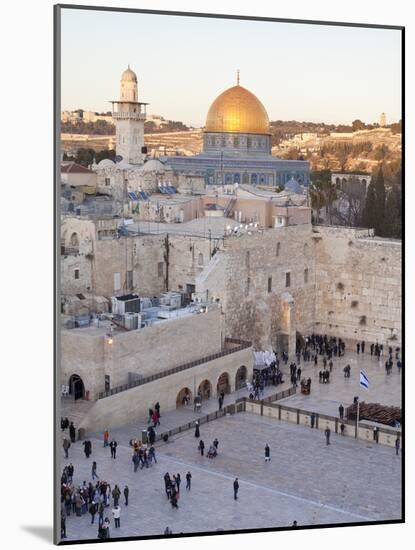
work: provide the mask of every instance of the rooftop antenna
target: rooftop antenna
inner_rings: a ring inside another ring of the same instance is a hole
[[[238,68],[237,73],[237,86],[241,85],[240,84],[240,71]]]

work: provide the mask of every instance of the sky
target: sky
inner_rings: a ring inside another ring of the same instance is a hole
[[[221,92],[236,84],[236,71],[240,69],[240,84],[256,95],[264,105],[271,120],[291,120],[349,124],[357,118],[369,123],[378,122],[381,111],[386,113],[388,123],[401,119],[401,34],[400,30],[345,27],[191,17],[62,9],[62,110],[82,109],[101,112],[111,110],[109,100],[118,100],[120,76],[129,63],[138,76],[139,101],[148,102],[147,112],[196,126],[203,125],[210,105]]]

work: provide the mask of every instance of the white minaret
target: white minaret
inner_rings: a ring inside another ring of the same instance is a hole
[[[112,101],[112,114],[116,127],[116,154],[131,164],[142,164],[145,155],[142,151],[144,144],[144,124],[146,117],[146,112],[145,110],[147,103],[138,102],[138,93],[137,76],[129,67],[122,73],[120,85],[120,97],[119,101]]]
[[[386,125],[386,115],[383,111],[380,116],[380,126],[383,127]]]

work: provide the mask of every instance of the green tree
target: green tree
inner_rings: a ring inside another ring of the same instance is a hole
[[[374,188],[375,186],[375,217],[376,221],[375,226],[376,234],[380,236],[388,236],[384,233],[387,233],[385,225],[385,217],[386,195],[383,167],[381,165],[375,177]]]
[[[365,129],[366,127],[365,123],[358,119],[357,119],[353,121],[352,124],[353,131],[356,131]]]
[[[365,204],[362,215],[362,223],[365,227],[370,228],[375,228],[377,221],[375,211],[376,196],[375,189],[375,184],[373,180],[372,180],[368,187],[365,200]]]
[[[402,219],[401,218],[401,187],[395,184],[390,190],[387,196],[386,201],[384,225],[384,237],[401,238]]]

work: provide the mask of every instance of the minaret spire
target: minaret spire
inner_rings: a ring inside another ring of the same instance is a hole
[[[240,83],[240,71],[238,68],[237,73],[237,84],[239,87]]]

